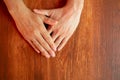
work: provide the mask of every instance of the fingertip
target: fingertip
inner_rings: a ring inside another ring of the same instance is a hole
[[[62,48],[58,48],[58,51],[62,50],[60,49]]]
[[[63,47],[61,46],[62,47],[58,47],[58,51],[62,50]]]
[[[50,56],[51,55],[46,55],[46,59],[47,57],[49,60]]]
[[[55,54],[55,52],[51,52],[51,56],[53,57],[57,56]]]
[[[34,12],[37,12],[39,10],[37,9],[33,9]]]
[[[53,42],[51,45],[51,47],[55,52],[57,49],[57,48]]]
[[[53,56],[52,54],[53,59],[55,56],[56,55]]]
[[[40,51],[38,49],[34,48],[34,49],[39,55]]]
[[[54,45],[53,49],[55,52],[57,50],[55,46]]]
[[[51,56],[47,53],[46,52],[41,54],[46,58],[50,58]]]
[[[39,54],[41,52],[37,50],[35,51]]]

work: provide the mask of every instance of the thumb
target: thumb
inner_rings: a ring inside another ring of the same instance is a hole
[[[39,15],[43,15],[42,17],[43,17],[43,22],[49,25],[51,25],[51,26],[56,25],[58,22],[57,20],[52,19],[51,17],[49,17],[52,13],[50,13],[52,10],[39,10],[39,9],[33,9],[34,13],[39,14]],[[46,15],[45,17],[44,15]],[[47,17],[48,16],[48,17]]]
[[[50,10],[45,10],[33,9],[34,12],[38,14],[49,16],[50,16]]]
[[[44,16],[43,22],[49,25],[53,26],[57,24],[58,22],[58,21],[48,17]]]

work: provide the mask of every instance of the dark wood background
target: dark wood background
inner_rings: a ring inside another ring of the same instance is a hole
[[[85,3],[84,8],[79,26],[74,34],[61,52],[57,52],[57,57],[55,58],[47,59],[36,53],[24,40],[20,35],[16,28],[15,24],[13,20],[9,14],[2,0],[0,0],[0,80],[120,80],[120,0],[85,0]],[[61,7],[65,4],[65,0],[25,0],[26,5],[31,9],[36,8],[54,8]]]

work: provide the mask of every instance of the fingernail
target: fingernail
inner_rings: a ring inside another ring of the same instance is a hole
[[[50,58],[50,55],[47,55],[46,58]]]
[[[55,53],[53,52],[51,52],[51,56],[54,57],[55,57]]]
[[[58,48],[58,51],[62,50],[60,49],[62,48]]]
[[[36,52],[39,53],[41,52],[37,50]]]
[[[36,9],[32,10],[35,12],[38,12],[38,10]]]
[[[53,47],[54,51],[56,51],[56,47]]]

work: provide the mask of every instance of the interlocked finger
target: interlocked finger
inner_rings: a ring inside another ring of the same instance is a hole
[[[50,56],[46,50],[42,47],[38,41],[34,39],[32,42],[41,52],[42,54],[43,55],[48,58],[50,57]]]
[[[58,31],[53,31],[52,35],[51,35],[54,42],[55,42],[55,41],[59,35],[57,32]]]
[[[36,38],[39,43],[39,45],[40,43],[42,47],[48,52],[49,52],[49,55],[50,53],[52,57],[55,57],[55,53],[54,52],[47,43],[41,35],[36,35]],[[40,34],[40,33],[39,32],[39,34]]]
[[[55,41],[55,43],[57,47],[58,49],[58,47],[61,43],[64,38],[62,35],[58,37]]]
[[[54,51],[56,51],[56,47],[53,40],[50,35],[47,31],[48,30],[43,30],[45,31],[41,33],[41,34],[44,39]]]
[[[68,40],[68,38],[64,38],[61,43],[58,47],[58,51],[59,51],[64,47]]]

